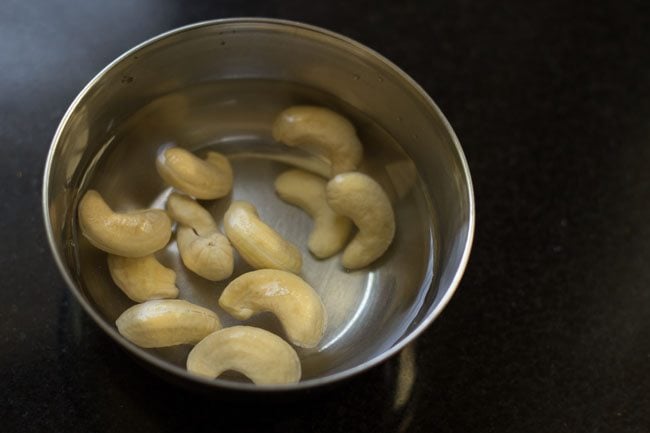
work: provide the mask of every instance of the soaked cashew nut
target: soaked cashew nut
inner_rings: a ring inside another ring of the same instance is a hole
[[[227,195],[232,188],[233,176],[231,165],[226,157],[216,152],[208,152],[206,158],[202,160],[189,151],[179,147],[170,147],[161,152],[156,161],[156,166],[159,174],[167,183],[181,191],[200,199],[216,199]]]
[[[226,235],[245,261],[251,266],[257,269],[266,268],[285,270],[296,273],[300,272],[302,265],[302,257],[300,251],[295,245],[284,239],[277,232],[262,221],[253,205],[244,201],[234,201],[224,215],[224,226]]]
[[[116,321],[117,328],[120,334],[136,345],[144,348],[165,347],[183,344],[195,344],[211,333],[221,328],[221,324],[217,315],[212,311],[186,301],[174,299],[176,300],[153,300],[132,306],[121,314]]]
[[[310,215],[314,220],[314,227],[309,236],[308,245],[309,250],[318,258],[327,258],[337,253],[344,247],[352,229],[352,223],[349,218],[336,214],[327,203],[326,194],[326,180],[320,177],[302,170],[293,169],[285,172],[278,176],[275,182],[275,188],[280,198],[289,203],[298,206]]]
[[[189,196],[173,192],[169,196],[166,203],[165,208],[169,216],[181,225],[187,226],[193,228],[199,235],[204,236],[216,231],[218,231],[218,227],[212,215],[202,206]]]
[[[294,345],[307,348],[313,348],[320,342],[327,325],[327,317],[325,308],[319,296],[313,288],[301,278],[289,272],[271,269],[263,269],[243,274],[228,284],[219,299],[219,305],[227,312],[238,320],[245,320],[257,313],[267,311],[273,312],[277,316],[286,332],[288,338]]]
[[[289,384],[299,382],[301,375],[301,365],[297,354],[293,348],[279,337],[263,329],[247,326],[233,326],[215,332],[207,336],[194,347],[189,354],[187,361],[187,369],[190,373],[212,379],[217,377],[227,370],[237,371],[243,374],[258,385],[268,385]]]
[[[136,302],[142,302],[153,299],[176,298],[179,292],[178,288],[175,286],[176,274],[173,270],[165,267],[152,255],[139,258],[128,258],[109,254],[107,260],[110,274],[117,286],[132,300]]]
[[[163,248],[168,242],[171,236],[171,221],[164,211],[156,209],[141,210],[124,213],[114,213],[98,192],[94,190],[88,190],[81,200],[78,209],[79,225],[84,236],[96,247],[109,253],[125,257],[143,257]]]
[[[213,232],[206,236],[199,236],[191,227],[181,226],[177,230],[177,242],[182,260],[185,266],[193,272],[206,279],[212,281],[221,281],[231,276],[234,268],[234,260],[232,247],[226,236],[218,232]]]
[[[166,206],[167,211],[171,217],[179,223],[176,237],[180,255],[185,266],[192,271],[202,277],[212,281],[218,281],[228,278],[233,273],[234,263],[232,246],[226,237],[219,232],[217,225],[211,214],[194,200],[189,197],[173,192],[169,197]]]
[[[359,231],[346,248],[342,257],[342,263],[345,268],[352,269],[358,269],[366,266],[380,257],[389,247],[394,237],[395,231],[394,213],[389,199],[378,183],[368,176],[360,173],[353,172],[338,175],[328,182],[327,189],[327,197],[329,205],[334,211],[351,219],[357,227]]]
[[[312,106],[293,106],[281,112],[274,121],[272,129],[272,134],[275,140],[282,142],[289,146],[297,146],[315,150],[328,158],[331,164],[332,175],[355,170],[363,158],[363,148],[353,125],[347,119],[331,110],[322,107]]]

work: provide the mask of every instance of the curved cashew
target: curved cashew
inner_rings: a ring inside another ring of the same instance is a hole
[[[165,267],[152,255],[139,258],[129,258],[108,254],[108,266],[110,274],[117,286],[132,300],[136,302],[142,302],[153,299],[170,298],[177,298],[179,291],[175,285],[176,274],[173,270]]]
[[[171,221],[164,211],[156,209],[141,210],[125,213],[115,213],[106,203],[98,192],[94,190],[88,190],[81,200],[78,209],[79,225],[84,236],[96,247],[109,253],[126,257],[143,257],[163,248],[168,242],[171,236]]]
[[[330,161],[332,168],[332,175],[355,170],[363,158],[363,148],[353,125],[347,119],[331,110],[322,107],[310,106],[293,106],[281,112],[274,121],[272,129],[272,134],[275,140],[282,142],[289,146],[297,146],[310,148],[324,154]]]
[[[302,257],[298,247],[282,238],[277,232],[262,221],[253,205],[244,201],[234,201],[224,215],[224,226],[226,235],[245,261],[254,268],[269,268],[285,270],[296,273],[300,272],[302,265]]]
[[[199,235],[204,236],[216,231],[218,231],[218,227],[214,219],[210,213],[193,199],[188,196],[174,192],[168,197],[165,208],[169,216],[181,225],[187,226],[193,228]]]
[[[228,284],[219,299],[219,305],[227,312],[238,320],[246,320],[256,313],[266,311],[271,311],[276,315],[282,324],[289,339],[294,345],[307,348],[314,348],[320,341],[327,326],[327,317],[324,305],[315,290],[301,278],[291,273],[272,269],[263,269],[243,274]]]
[[[217,377],[227,370],[233,370],[242,373],[258,385],[270,385],[295,383],[299,381],[301,376],[301,365],[297,354],[293,348],[279,337],[263,329],[247,326],[233,326],[215,332],[207,336],[194,347],[189,354],[187,361],[187,368],[190,373],[212,379]]]
[[[210,213],[190,197],[173,192],[167,200],[166,208],[171,217],[179,223],[176,237],[180,255],[185,266],[192,271],[202,277],[212,281],[218,281],[228,278],[233,273],[234,261],[232,247],[227,238],[218,231],[217,225]]]
[[[308,248],[317,258],[326,258],[335,254],[344,247],[351,231],[352,223],[348,218],[337,214],[331,209],[327,202],[325,189],[326,181],[320,177],[302,170],[293,169],[285,172],[276,178],[275,185],[276,192],[285,201],[301,208],[314,219],[314,227],[309,237]]]
[[[329,205],[334,211],[351,219],[357,227],[359,231],[344,251],[342,258],[342,265],[349,269],[358,269],[368,265],[381,256],[389,247],[394,237],[395,231],[394,213],[389,199],[378,183],[368,176],[360,173],[353,172],[338,175],[330,180],[327,186],[327,197]]]
[[[156,161],[156,165],[159,175],[170,185],[182,191],[199,199],[214,199],[222,197],[228,194],[232,188],[233,176],[231,165],[226,157],[216,152],[208,152],[205,160],[200,159],[192,153],[180,147],[170,147],[161,152]]]
[[[118,331],[131,342],[143,348],[165,347],[183,344],[195,344],[211,333],[221,328],[221,324],[217,315],[212,311],[186,301],[174,299],[176,300],[153,300],[132,306],[121,314],[116,321]]]

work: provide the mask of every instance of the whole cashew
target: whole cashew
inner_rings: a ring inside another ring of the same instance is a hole
[[[131,342],[143,348],[165,347],[183,344],[195,344],[211,333],[221,328],[221,324],[217,315],[212,311],[186,301],[174,299],[176,300],[153,300],[132,306],[121,314],[116,321],[118,331]]]
[[[129,258],[108,254],[108,266],[110,274],[117,286],[131,299],[136,302],[142,302],[153,299],[170,298],[177,298],[179,291],[175,285],[176,274],[173,270],[165,267],[152,255],[139,258]]]
[[[330,207],[339,214],[349,217],[357,227],[359,231],[346,248],[342,257],[342,263],[345,268],[352,269],[358,269],[368,265],[383,255],[392,242],[395,232],[395,223],[393,210],[389,199],[381,187],[370,177],[360,173],[352,172],[338,175],[328,182],[327,189],[327,197]]]
[[[314,347],[320,342],[327,326],[327,315],[323,303],[315,290],[300,277],[291,273],[274,269],[261,269],[256,271],[248,272],[236,278],[227,285],[219,299],[219,306],[236,319],[245,320],[257,313],[265,311],[270,311],[278,317],[290,341],[297,346],[309,348]]]
[[[207,378],[214,379],[227,370],[232,370],[242,373],[258,385],[270,385],[295,383],[299,381],[301,376],[301,365],[297,354],[293,348],[279,337],[263,329],[247,326],[233,326],[215,332],[207,336],[194,347],[189,354],[187,361],[187,369],[190,373]]]
[[[275,188],[280,198],[289,203],[298,206],[310,215],[314,220],[314,227],[309,237],[308,248],[317,258],[327,258],[339,252],[345,245],[349,237],[353,225],[349,218],[336,214],[327,203],[326,194],[326,181],[320,177],[302,170],[293,169],[285,172],[276,178]]]
[[[253,205],[244,201],[234,201],[224,215],[224,226],[226,235],[245,261],[254,268],[269,268],[285,270],[296,273],[300,272],[302,265],[302,257],[299,249],[293,244],[282,238],[277,232],[262,221]]]
[[[328,158],[331,164],[332,175],[355,170],[363,158],[363,148],[353,125],[347,119],[331,110],[322,107],[312,106],[293,106],[281,112],[274,121],[272,129],[272,134],[275,140],[282,142],[289,146],[297,146],[315,150]]]
[[[78,206],[79,225],[84,236],[96,247],[109,253],[125,257],[143,257],[163,248],[168,242],[171,236],[171,221],[164,211],[156,209],[141,210],[125,213],[115,213],[106,203],[98,192],[94,190],[90,190],[85,193]]]
[[[169,195],[166,203],[165,208],[169,216],[181,225],[193,228],[199,235],[204,236],[216,231],[218,231],[218,227],[212,215],[202,206],[189,196],[174,192]]]
[[[191,228],[184,226],[180,226],[177,230],[177,242],[182,260],[185,266],[193,272],[206,279],[212,281],[221,281],[231,276],[234,268],[234,263],[232,246],[226,237],[218,232],[213,232],[206,236],[200,236]]]
[[[192,271],[202,277],[212,281],[218,281],[228,278],[232,274],[234,266],[233,249],[227,238],[219,232],[217,225],[210,213],[190,197],[173,192],[169,197],[166,206],[167,211],[171,217],[179,223],[176,237],[180,255],[185,266]]]
[[[161,152],[156,161],[156,166],[159,174],[167,183],[181,191],[200,199],[214,199],[222,197],[228,194],[232,188],[233,176],[231,165],[226,157],[216,152],[208,152],[205,160],[200,159],[192,153],[180,147],[170,147]]]

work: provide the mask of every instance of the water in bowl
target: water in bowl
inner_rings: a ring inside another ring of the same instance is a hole
[[[230,158],[235,174],[233,192],[220,200],[201,202],[220,224],[224,213],[232,200],[245,200],[254,204],[263,220],[303,251],[303,267],[301,276],[318,291],[328,311],[328,328],[319,346],[313,349],[297,349],[303,365],[303,379],[316,378],[358,365],[380,354],[399,340],[419,310],[426,293],[421,287],[430,287],[434,272],[435,229],[431,203],[410,160],[389,133],[371,119],[335,97],[308,87],[279,81],[229,80],[192,87],[157,98],[124,121],[85,173],[81,191],[90,188],[98,190],[116,211],[150,207],[163,208],[170,189],[159,177],[155,168],[156,155],[162,147],[172,144],[185,147],[200,155],[209,150],[221,152]],[[324,175],[328,173],[326,160],[276,142],[271,137],[271,123],[281,110],[295,104],[325,105],[352,120],[364,145],[364,162],[361,169],[379,181],[393,202],[397,228],[395,241],[385,255],[367,268],[351,272],[342,268],[339,255],[322,261],[314,258],[306,247],[312,221],[303,211],[280,200],[274,192],[274,178],[284,170],[297,166]],[[132,303],[111,280],[106,263],[106,254],[92,247],[75,228],[76,256],[79,283],[111,324]],[[156,255],[162,263],[176,271],[180,297],[216,311],[225,327],[239,323],[220,309],[217,302],[221,292],[231,279],[252,269],[236,255],[235,272],[229,280],[211,283],[183,267],[174,240]],[[179,346],[148,351],[183,369],[190,346]],[[269,313],[263,313],[245,322],[285,336],[279,322]]]

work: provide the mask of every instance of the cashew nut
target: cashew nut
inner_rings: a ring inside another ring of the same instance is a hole
[[[275,140],[282,142],[289,146],[296,146],[305,147],[324,154],[330,161],[332,170],[332,175],[355,170],[363,158],[363,148],[352,123],[342,116],[326,108],[313,106],[293,106],[281,112],[275,120],[272,129],[272,134]]]
[[[129,258],[108,254],[108,265],[109,271],[116,285],[131,299],[136,302],[142,302],[153,299],[170,298],[177,298],[179,291],[175,285],[176,273],[171,269],[167,268],[158,262],[155,257],[151,255],[139,258]]]
[[[156,161],[156,165],[159,175],[170,185],[182,191],[199,199],[214,199],[222,197],[228,194],[232,188],[233,176],[231,165],[226,157],[216,152],[208,152],[206,158],[202,160],[190,152],[180,147],[170,147],[161,152]]]
[[[206,236],[199,236],[191,227],[181,226],[177,230],[177,242],[182,260],[185,266],[192,271],[202,277],[211,281],[221,281],[231,276],[233,271],[234,265],[233,253],[231,244],[225,236],[218,232],[213,232]]]
[[[390,201],[380,185],[369,176],[355,172],[338,175],[329,181],[326,189],[328,202],[331,208],[339,214],[349,217],[357,227],[359,231],[346,248],[342,257],[342,265],[349,269],[358,269],[366,266],[381,256],[389,247],[394,237],[395,231],[394,213]]]
[[[96,247],[109,253],[125,257],[143,257],[163,248],[169,241],[171,234],[171,221],[164,211],[156,209],[141,210],[124,213],[114,213],[96,190],[90,190],[85,193],[78,206],[79,225],[84,236]]]
[[[194,347],[189,354],[187,361],[187,368],[190,373],[212,379],[217,377],[227,370],[237,371],[243,374],[258,385],[270,385],[295,383],[299,381],[301,376],[301,365],[297,354],[294,349],[281,338],[270,332],[259,328],[247,326],[233,326],[215,332],[207,336]]]
[[[257,313],[265,311],[273,312],[281,322],[290,341],[297,346],[308,348],[315,347],[320,341],[324,333],[327,323],[327,317],[325,308],[319,296],[313,288],[301,278],[289,272],[271,269],[263,269],[243,274],[228,284],[219,299],[219,306],[238,320],[245,320]]]
[[[176,237],[180,255],[183,262],[186,267],[200,276],[212,281],[218,281],[228,278],[233,273],[234,263],[232,246],[226,237],[218,231],[217,225],[210,213],[190,197],[173,192],[167,200],[166,208],[171,217],[179,223]]]
[[[133,343],[144,348],[165,347],[183,344],[195,344],[211,333],[221,328],[221,324],[217,315],[212,311],[183,300],[173,299],[175,300],[153,300],[130,307],[119,316],[116,322],[119,333]]]
[[[255,269],[268,268],[285,270],[296,273],[300,272],[302,265],[302,257],[298,247],[282,238],[277,232],[262,221],[253,205],[244,201],[234,201],[224,215],[224,226],[226,235],[245,261]]]
[[[173,192],[168,198],[166,204],[166,210],[169,216],[181,225],[187,226],[193,228],[199,235],[204,236],[215,231],[218,231],[218,227],[214,219],[210,213],[193,199],[188,196]]]
[[[308,248],[317,258],[326,258],[335,254],[344,247],[351,231],[352,223],[349,218],[336,214],[328,205],[326,197],[326,181],[320,177],[302,170],[293,169],[285,172],[278,176],[275,182],[275,189],[279,196],[285,201],[301,208],[314,219],[314,227],[309,237]]]

